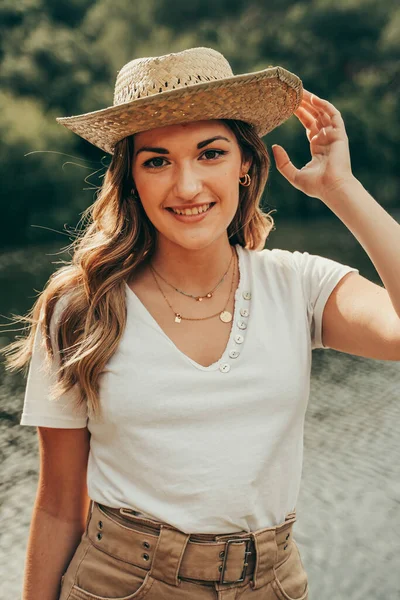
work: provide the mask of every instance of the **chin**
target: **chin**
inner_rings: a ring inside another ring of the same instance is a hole
[[[210,231],[201,231],[189,233],[185,235],[181,235],[178,237],[161,235],[164,239],[164,243],[170,243],[190,251],[196,251],[204,249],[217,242],[220,241],[223,236],[227,236],[226,230],[213,235]]]

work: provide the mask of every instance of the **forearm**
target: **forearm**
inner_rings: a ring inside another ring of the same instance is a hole
[[[355,178],[352,182],[326,195],[321,199],[341,220],[353,234],[365,250],[376,269],[389,295],[396,313],[400,316],[400,226],[368,192],[363,186],[360,181]]]
[[[33,510],[29,536],[27,546],[22,594],[22,600],[58,600],[60,593],[60,586],[61,578],[67,567],[80,541],[83,531],[81,521],[73,522],[65,521],[35,506]]]

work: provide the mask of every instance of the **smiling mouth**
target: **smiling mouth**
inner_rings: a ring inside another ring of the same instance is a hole
[[[189,216],[195,215],[202,214],[210,210],[210,209],[217,203],[213,202],[212,203],[208,203],[201,206],[193,207],[194,208],[180,209],[175,209],[171,207],[168,207],[165,209],[178,215]]]

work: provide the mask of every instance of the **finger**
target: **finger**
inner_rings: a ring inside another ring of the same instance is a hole
[[[274,155],[276,166],[278,170],[288,181],[294,185],[294,182],[299,171],[299,170],[295,168],[293,164],[290,160],[288,155],[284,149],[280,146],[275,144],[272,147]]]
[[[311,114],[301,107],[294,113],[306,129],[307,133],[308,140],[310,141],[311,138],[318,133],[319,129],[315,119]]]
[[[311,94],[309,101],[310,101],[311,105],[318,109],[325,112],[331,119],[334,127],[338,127],[343,125],[343,121],[342,116],[340,112],[333,104],[328,101],[324,99],[320,98],[314,94]],[[307,99],[308,102],[308,96]]]
[[[315,117],[308,111],[303,107],[300,106],[295,112],[295,114],[302,122],[308,129],[310,129],[315,126],[315,121],[316,123]]]
[[[306,108],[315,118],[317,123],[321,129],[325,128],[327,131],[328,140],[330,137],[330,132],[334,131],[342,133],[347,137],[344,121],[340,112],[335,106],[328,101],[321,98],[307,90],[303,90],[303,94],[301,106]]]
[[[306,112],[313,116],[315,118],[319,116],[319,111],[316,110],[313,106],[309,104],[305,101],[302,101],[302,102],[296,110],[295,113],[299,110],[301,109]]]
[[[328,129],[324,128],[310,140],[310,144],[311,154],[314,156],[320,154],[324,155],[329,154],[330,149],[333,143],[338,142],[338,136],[332,128]]]
[[[313,144],[313,145],[316,150],[318,145],[322,147],[330,144],[331,142],[332,141],[326,128],[323,128],[315,134],[310,140]]]
[[[322,127],[336,129],[344,129],[344,122],[340,112],[335,109],[335,114],[330,115],[326,112],[320,112],[318,117],[314,117],[322,129]]]
[[[304,96],[303,96],[300,106],[302,106],[306,107],[314,114],[319,114],[320,111],[319,108],[312,104],[311,101],[310,97]]]
[[[310,112],[319,123],[321,127],[330,125],[331,118],[326,112],[321,110],[317,108],[313,105],[306,99],[304,99],[303,109],[304,108]]]
[[[319,107],[324,109],[328,114],[333,115],[337,110],[335,106],[327,100],[323,99],[319,97],[315,94],[311,93],[307,98],[310,102],[313,105],[318,108]]]
[[[321,107],[326,110],[333,110],[333,111],[337,110],[334,105],[330,103],[330,102],[307,90],[303,90],[302,102],[303,100],[313,105],[316,109],[320,109]]]
[[[308,110],[303,107],[299,107],[298,111],[301,112],[295,113],[296,115],[306,128],[307,130],[307,137],[309,141],[320,131],[324,128],[327,129],[331,129],[330,123],[330,119],[325,120],[321,120],[321,118],[316,118],[310,114]]]

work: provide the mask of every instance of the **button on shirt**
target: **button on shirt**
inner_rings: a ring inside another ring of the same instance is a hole
[[[222,533],[253,530],[278,524],[296,507],[302,470],[303,426],[309,396],[312,349],[323,347],[321,335],[322,314],[327,299],[335,286],[346,273],[357,269],[320,256],[277,249],[254,251],[237,246],[240,274],[230,338],[220,360],[206,368],[188,357],[175,346],[131,289],[126,286],[127,323],[118,347],[100,377],[100,401],[103,411],[103,420],[88,419],[86,407],[74,408],[75,388],[55,402],[49,402],[49,388],[55,373],[46,375],[42,369],[44,359],[40,328],[37,332],[26,387],[21,425],[73,428],[89,427],[91,435],[87,475],[88,493],[91,499],[108,506],[134,509],[146,516],[168,523],[188,533]],[[62,311],[64,296],[57,305],[52,327]],[[239,329],[238,322],[246,322],[246,329]]]

